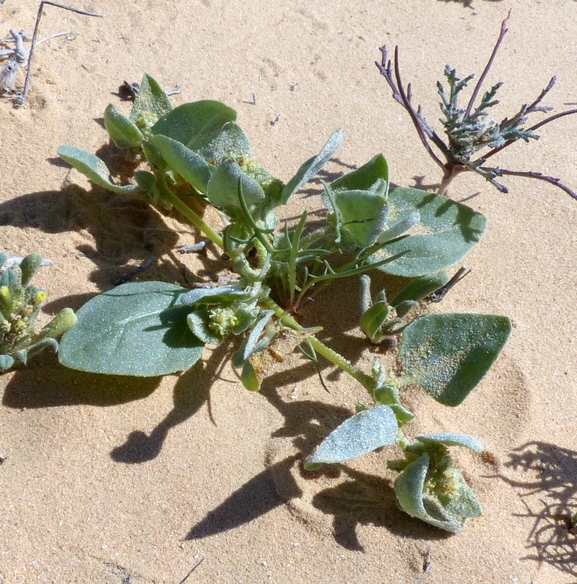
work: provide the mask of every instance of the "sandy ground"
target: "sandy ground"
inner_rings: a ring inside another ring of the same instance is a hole
[[[515,322],[512,337],[492,371],[463,405],[453,411],[437,405],[419,391],[409,392],[408,403],[418,416],[413,432],[460,431],[477,435],[488,447],[481,457],[458,452],[458,462],[482,502],[485,516],[468,523],[463,533],[449,536],[397,511],[384,451],[312,478],[299,471],[302,455],[351,412],[365,390],[327,366],[323,371],[332,393],[324,392],[312,368],[296,356],[255,395],[244,391],[220,347],[187,373],[162,379],[133,379],[89,375],[62,368],[53,354],[40,355],[28,368],[0,375],[0,449],[8,455],[0,467],[0,582],[113,583],[301,583],[565,583],[577,581],[577,536],[566,531],[566,518],[577,510],[577,452],[575,448],[577,397],[576,285],[577,203],[550,185],[525,179],[509,179],[510,195],[501,195],[479,177],[461,175],[449,192],[489,217],[488,232],[466,262],[474,271],[435,310],[506,314]],[[68,305],[75,309],[153,253],[159,260],[145,277],[183,283],[183,268],[198,279],[209,279],[218,263],[175,254],[175,246],[195,241],[191,230],[135,201],[102,192],[58,160],[55,149],[64,142],[105,154],[108,142],[101,117],[108,102],[128,112],[117,91],[123,80],[136,81],[147,71],[165,87],[182,86],[174,105],[200,99],[220,99],[235,108],[259,162],[284,181],[340,127],[346,139],[330,171],[341,172],[383,151],[397,185],[434,187],[440,178],[436,167],[426,156],[405,112],[393,101],[374,64],[381,44],[400,45],[403,72],[431,122],[439,115],[435,84],[447,62],[464,74],[482,70],[510,7],[510,29],[487,83],[502,81],[503,116],[535,98],[554,73],[560,81],[546,102],[560,111],[577,102],[577,3],[564,0],[450,2],[430,0],[275,0],[94,1],[77,6],[104,14],[104,19],[88,18],[47,6],[39,35],[75,30],[80,34],[63,46],[58,38],[38,47],[28,108],[15,111],[6,99],[0,100],[0,248],[17,257],[36,251],[55,262],[37,277],[50,296],[49,315]],[[498,162],[505,168],[548,172],[577,189],[577,118],[565,118],[542,129],[540,142],[508,148]],[[356,328],[357,284],[333,288],[308,316],[324,323],[326,340],[363,365],[372,359]],[[0,6],[0,34],[7,37],[10,28],[32,30],[38,3],[31,0],[5,0]],[[312,197],[296,201],[293,210],[318,205]]]

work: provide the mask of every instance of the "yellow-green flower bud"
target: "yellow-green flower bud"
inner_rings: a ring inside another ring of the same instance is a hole
[[[43,328],[42,333],[46,336],[53,338],[57,337],[69,330],[77,323],[77,316],[71,308],[64,308],[58,315]]]
[[[40,290],[35,295],[33,299],[33,302],[35,306],[37,306],[44,302],[47,298],[47,294],[44,291]]]

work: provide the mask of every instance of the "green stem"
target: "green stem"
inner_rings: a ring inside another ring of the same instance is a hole
[[[323,356],[335,365],[343,370],[359,382],[366,389],[372,394],[374,387],[374,382],[373,378],[362,371],[345,358],[327,346],[314,336],[310,336],[308,341],[318,354]],[[296,330],[305,330],[295,319],[288,314],[270,298],[266,298],[260,301],[260,305],[265,308],[273,311],[282,323]]]
[[[345,358],[340,355],[313,336],[309,338],[309,342],[316,352],[320,354],[353,377],[371,393],[374,388],[374,383],[373,379],[355,366]],[[172,205],[179,211],[195,226],[200,230],[219,247],[223,250],[223,241],[221,236],[217,233],[175,195],[172,193],[168,192],[164,195]],[[272,310],[280,321],[285,325],[296,330],[304,330],[302,326],[292,317],[269,297],[260,300],[261,307]],[[233,260],[237,260],[241,253],[228,251],[229,254]]]
[[[195,226],[201,231],[214,243],[222,249],[224,249],[223,241],[221,236],[205,222],[191,209],[178,198],[174,193],[168,191],[162,194],[171,204]],[[234,255],[228,252],[232,259],[237,259]]]
[[[374,388],[374,381],[372,377],[366,374],[345,358],[327,346],[315,337],[310,337],[308,340],[317,353],[322,355],[327,359],[350,375],[360,383],[372,395]]]

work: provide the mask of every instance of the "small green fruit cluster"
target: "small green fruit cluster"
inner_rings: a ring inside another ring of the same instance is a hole
[[[49,346],[57,352],[58,346],[56,338],[71,328],[76,324],[76,316],[70,307],[63,309],[53,320],[39,331],[35,320],[40,312],[41,306],[47,297],[47,293],[29,284],[43,262],[40,254],[34,253],[25,257],[20,264],[5,268],[0,277],[0,371],[8,370],[17,360],[27,365],[28,358]],[[0,270],[8,258],[3,251],[0,255]]]

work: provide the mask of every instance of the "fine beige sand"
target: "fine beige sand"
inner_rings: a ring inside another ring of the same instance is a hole
[[[512,337],[492,370],[460,408],[443,408],[418,390],[407,391],[407,404],[418,416],[410,432],[469,432],[486,443],[484,455],[455,451],[455,459],[482,502],[484,514],[455,536],[439,531],[397,511],[386,459],[397,454],[388,449],[313,476],[301,471],[301,460],[326,433],[346,417],[367,393],[349,378],[322,364],[330,395],[320,385],[313,366],[295,355],[254,394],[243,389],[223,347],[206,352],[206,360],[183,374],[151,379],[97,376],[64,369],[48,351],[25,368],[0,375],[0,449],[6,456],[0,467],[0,583],[112,583],[476,583],[563,584],[577,581],[577,537],[566,526],[577,507],[577,364],[576,315],[577,201],[545,182],[506,178],[511,193],[503,196],[478,176],[460,175],[448,193],[488,216],[488,232],[466,261],[473,272],[433,310],[503,314],[515,322]],[[162,216],[141,202],[103,192],[58,160],[56,149],[66,142],[111,157],[101,115],[109,102],[128,113],[131,104],[121,99],[118,86],[149,72],[166,88],[181,86],[172,103],[218,98],[236,109],[259,162],[284,181],[340,127],[346,140],[328,170],[337,175],[383,151],[395,184],[433,189],[441,176],[425,153],[405,111],[391,99],[389,88],[374,66],[380,44],[399,45],[403,74],[432,124],[439,116],[435,84],[448,62],[462,74],[481,72],[510,8],[509,31],[485,87],[504,79],[498,115],[513,115],[521,104],[531,102],[556,73],[559,82],[545,102],[561,112],[577,103],[577,4],[568,0],[498,1],[384,0],[164,0],[86,0],[76,6],[106,15],[100,20],[46,6],[39,37],[70,30],[79,31],[74,40],[53,39],[37,48],[29,106],[15,111],[7,99],[0,100],[0,248],[17,257],[36,251],[55,262],[42,270],[35,282],[49,293],[46,319],[67,305],[75,309],[154,254],[157,264],[140,277],[177,282],[211,280],[221,267],[218,258],[176,254],[175,247],[196,241],[194,232],[173,216]],[[497,162],[505,169],[545,171],[577,189],[577,117],[567,117],[542,128],[540,141],[507,148]],[[348,282],[334,287],[303,315],[303,323],[321,322],[325,341],[366,368],[374,355],[357,330],[359,286]],[[31,0],[0,1],[0,37],[8,37],[10,27],[32,33],[38,2]],[[318,184],[297,198],[288,216],[320,208]]]

